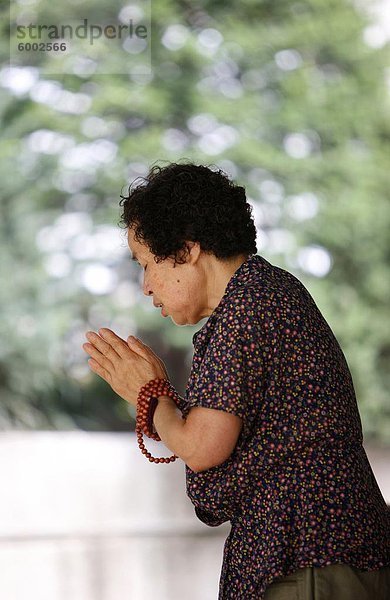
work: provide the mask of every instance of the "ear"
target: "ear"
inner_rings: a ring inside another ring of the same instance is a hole
[[[199,242],[189,241],[185,241],[188,250],[187,261],[190,264],[195,264],[198,260],[201,252],[201,248]]]

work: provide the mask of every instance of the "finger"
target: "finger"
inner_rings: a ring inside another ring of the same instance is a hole
[[[152,348],[140,340],[138,340],[142,348],[143,347],[145,349],[146,353],[150,353],[158,362],[161,365],[165,368],[165,365],[162,359],[154,352]]]
[[[111,378],[110,379],[110,374],[97,362],[93,359],[88,359],[88,363],[92,371],[93,371],[106,381],[106,382],[110,384]]]
[[[124,340],[118,336],[111,330],[107,328],[103,328],[99,329],[100,336],[108,343],[111,345],[111,346],[119,356],[123,356],[123,352],[128,353],[128,347]]]
[[[113,371],[114,367],[111,361],[105,356],[98,351],[93,344],[85,343],[82,347],[86,353],[90,355],[94,360],[98,364],[107,371]]]
[[[100,353],[108,358],[112,361],[118,360],[120,357],[116,352],[109,342],[104,340],[101,336],[94,332],[90,331],[85,334],[88,340]]]
[[[158,363],[162,370],[166,372],[166,368],[164,363],[159,356],[157,356],[153,350],[147,345],[143,343],[140,339],[133,336],[129,336],[127,340],[129,345],[130,349],[137,352],[144,358],[150,362],[151,358],[152,358]]]
[[[127,339],[128,345],[130,349],[136,352],[146,359],[150,359],[150,352],[152,352],[150,348],[149,348],[138,339],[133,336],[129,336]]]

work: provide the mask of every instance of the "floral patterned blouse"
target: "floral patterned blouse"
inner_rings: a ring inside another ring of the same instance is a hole
[[[220,302],[201,329],[193,336],[194,352],[192,367],[183,404],[186,412],[195,405],[229,412],[243,418],[243,428],[232,455],[222,464],[197,473],[186,466],[187,493],[200,520],[212,527],[231,521],[231,531],[225,543],[219,595],[219,600],[260,600],[273,580],[304,567],[344,563],[365,570],[374,570],[389,564],[390,516],[362,446],[362,430],[351,375],[342,351],[334,335],[305,286],[291,273],[270,263],[259,255],[251,255],[234,273]]]

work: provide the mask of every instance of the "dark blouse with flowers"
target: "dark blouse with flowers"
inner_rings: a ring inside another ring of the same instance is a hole
[[[343,563],[371,571],[390,564],[389,553],[390,525],[388,512],[362,445],[362,431],[351,375],[342,351],[333,333],[304,285],[292,274],[270,263],[259,255],[252,255],[237,270],[229,282],[221,301],[200,330],[193,336],[194,356],[185,397],[185,407],[200,406],[230,412],[243,418],[243,428],[232,455],[222,464],[198,473],[186,466],[187,493],[200,520],[213,527],[230,520],[232,527],[225,544],[220,586],[219,600],[259,600],[275,577],[287,575],[302,567]]]

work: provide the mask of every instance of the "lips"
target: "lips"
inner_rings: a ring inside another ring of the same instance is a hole
[[[159,308],[161,308],[161,313],[163,317],[167,317],[168,316],[164,309],[164,307],[162,303],[157,303],[153,302],[154,307]]]

